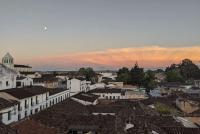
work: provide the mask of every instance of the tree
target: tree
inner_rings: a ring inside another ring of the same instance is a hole
[[[139,87],[143,85],[144,83],[143,84],[144,80],[144,75],[145,77],[143,68],[140,68],[137,63],[136,63],[134,67],[131,69],[130,74],[131,80],[131,84],[136,85],[140,86]]]
[[[124,84],[129,84],[130,82],[130,72],[128,68],[124,67],[120,69],[119,69],[117,73],[117,77],[116,80],[122,82],[126,83]]]
[[[197,73],[198,75],[200,71],[197,65],[195,65],[192,61],[188,59],[184,59],[183,61],[182,59],[182,62],[179,66],[180,72],[185,79],[189,80],[190,79],[194,79],[198,78],[198,77]]]
[[[89,68],[80,68],[78,72],[79,75],[83,75],[86,79],[88,81],[93,81],[93,77],[94,78],[96,74],[93,69],[94,68],[87,67]]]
[[[175,70],[170,70],[172,71],[168,71],[166,74],[166,77],[168,82],[184,82],[184,78],[183,77],[180,73],[179,71]]]
[[[149,72],[148,70],[145,74],[144,83],[144,87],[145,87],[147,92],[149,92],[149,91],[154,89],[156,86],[157,85],[155,79],[155,73],[154,72],[149,70]]]

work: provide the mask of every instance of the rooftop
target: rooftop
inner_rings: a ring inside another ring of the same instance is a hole
[[[61,92],[67,91],[69,89],[60,88],[57,88],[53,89],[49,89],[49,94],[50,96]]]
[[[3,134],[19,134],[15,131],[17,130],[15,130],[9,126],[5,125],[1,123],[0,124],[0,133]]]
[[[92,102],[93,102],[98,99],[99,96],[87,93],[80,93],[78,94],[73,96],[73,98],[74,98],[85,101]]]
[[[23,65],[15,64],[14,67],[27,68],[33,68],[27,65]]]
[[[0,110],[6,108],[13,106],[17,104],[19,104],[19,102],[14,100],[9,100],[2,98],[0,98]]]
[[[27,98],[41,94],[47,93],[49,90],[50,89],[40,86],[31,86],[31,87],[15,88],[10,89],[2,90],[0,92],[5,92],[19,99],[23,99]]]
[[[175,120],[172,116],[165,116],[155,115],[150,112],[144,108],[144,106],[139,102],[141,101],[120,100],[103,105],[87,106],[81,105],[81,104],[70,99],[66,100],[51,107],[37,114],[32,116],[31,119],[36,123],[30,127],[26,126],[30,129],[36,130],[42,132],[39,130],[37,130],[35,126],[39,126],[37,125],[40,124],[46,128],[54,128],[57,132],[55,133],[60,133],[69,132],[73,130],[91,131],[96,132],[103,134],[117,134],[115,133],[126,134],[124,133],[130,134],[134,133],[139,134],[147,132],[156,132],[160,134],[167,134],[168,130],[162,128],[172,128],[175,126],[183,129],[183,125]],[[124,129],[127,123],[131,123],[134,127],[130,128],[127,132]],[[115,113],[115,115],[94,115],[91,113],[111,113]],[[23,122],[21,126],[19,122],[19,126],[23,127]],[[25,122],[29,122],[30,120],[26,120]],[[173,132],[177,132],[174,129]],[[197,132],[199,131],[193,130]],[[28,132],[28,130],[25,131]],[[26,132],[22,133],[23,134]]]
[[[122,93],[126,90],[124,90],[117,88],[97,88],[93,90],[88,91],[90,92],[88,93]]]

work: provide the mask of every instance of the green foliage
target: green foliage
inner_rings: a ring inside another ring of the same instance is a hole
[[[161,114],[164,115],[180,115],[179,111],[178,111],[174,108],[169,106],[162,103],[157,102],[155,105],[156,110]]]
[[[192,61],[188,59],[184,59],[180,64],[173,64],[169,67],[167,67],[165,71],[167,75],[167,81],[170,82],[178,82],[176,81],[183,82],[184,80],[186,81],[190,81],[194,79],[199,79],[200,77],[200,70],[197,65],[195,65]]]
[[[188,59],[184,59],[180,65],[179,64],[180,71],[182,75],[185,79],[195,79],[199,77],[197,74],[199,74],[200,71],[197,65],[195,65],[192,61]]]
[[[89,81],[93,81],[94,76],[95,78],[95,73],[93,69],[94,68],[87,67],[89,68],[80,68],[78,72],[79,75],[81,75],[85,76],[86,80]]]
[[[137,63],[136,63],[134,67],[132,68],[130,72],[131,84],[136,85],[140,86],[139,87],[143,85],[144,84],[144,80],[145,74],[143,68],[140,68]]]
[[[180,72],[176,70],[173,70],[166,72],[166,78],[168,82],[184,82],[184,78],[183,77],[180,73]]]
[[[147,93],[149,90],[153,90],[157,85],[157,83],[155,81],[155,73],[154,72],[149,70],[149,72],[148,70],[145,74],[144,83],[143,82],[144,87],[147,89]]]
[[[124,67],[120,69],[119,70],[117,74],[117,81],[121,81],[125,83],[126,84],[138,85],[139,87],[142,86],[143,86],[149,90],[151,90],[155,88],[156,87],[155,76],[154,72],[152,71],[147,71],[145,74],[143,68],[140,68],[137,63],[136,63],[134,67],[130,70],[128,68]]]
[[[130,82],[130,72],[128,68],[124,67],[121,69],[120,68],[118,72],[117,73],[117,79],[115,80],[120,81],[125,83],[123,84],[129,84]]]

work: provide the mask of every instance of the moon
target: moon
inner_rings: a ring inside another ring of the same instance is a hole
[[[48,29],[46,25],[44,28],[44,31],[48,31],[46,30]]]

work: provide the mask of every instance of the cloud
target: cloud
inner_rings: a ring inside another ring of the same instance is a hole
[[[151,46],[149,47],[140,47],[128,48],[110,49],[103,51],[90,52],[78,53],[72,53],[60,55],[48,56],[37,57],[33,59],[33,63],[37,66],[48,66],[65,68],[69,68],[87,66],[98,67],[113,68],[117,68],[121,67],[126,66],[130,67],[134,65],[136,61],[138,62],[140,66],[147,68],[164,67],[168,66],[172,63],[178,63],[183,59],[188,58],[194,61],[195,62],[200,61],[200,48],[199,46],[187,47],[169,47],[171,48],[155,46]]]

